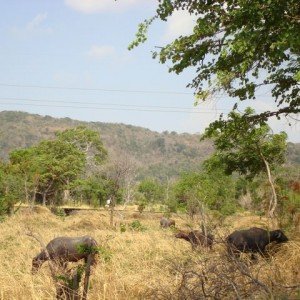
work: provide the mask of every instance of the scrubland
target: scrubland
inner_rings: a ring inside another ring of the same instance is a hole
[[[245,255],[239,260],[230,260],[221,239],[234,229],[255,226],[268,226],[267,221],[262,218],[248,215],[235,216],[227,219],[213,230],[217,241],[212,251],[192,251],[191,246],[188,242],[174,238],[174,229],[161,229],[158,223],[163,214],[144,212],[140,214],[129,210],[123,213],[123,221],[125,225],[120,226],[117,212],[115,217],[116,227],[109,227],[109,212],[104,210],[100,211],[87,211],[65,217],[56,216],[46,209],[40,208],[34,212],[28,211],[21,211],[7,219],[0,225],[0,300],[18,300],[29,299],[38,300],[55,299],[55,284],[50,272],[48,262],[44,264],[37,274],[31,275],[31,260],[41,249],[39,242],[25,233],[31,231],[40,235],[45,243],[58,236],[73,236],[90,235],[96,239],[101,248],[101,253],[96,266],[91,267],[91,272],[88,299],[95,300],[169,299],[273,299],[300,299],[300,241],[293,233],[289,242],[275,248],[268,259],[259,258],[254,263]],[[199,228],[199,220],[191,220],[184,215],[172,215],[178,229]],[[133,228],[129,226],[137,219],[142,226]]]

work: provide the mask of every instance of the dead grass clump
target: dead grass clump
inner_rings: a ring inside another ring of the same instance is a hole
[[[285,244],[268,258],[264,258],[258,255],[257,260],[253,261],[248,255],[243,255],[241,259],[234,258],[227,256],[225,250],[211,253],[204,253],[204,252],[169,260],[168,264],[170,268],[163,281],[156,280],[145,292],[145,299],[187,299],[185,300],[201,299],[298,299],[300,292],[300,272],[298,271],[300,263],[300,242],[290,242]]]
[[[242,262],[236,263],[230,262],[226,256],[221,256],[217,253],[213,254],[207,254],[188,256],[183,260],[178,260],[178,258],[168,262],[170,267],[169,274],[163,281],[157,282],[147,289],[145,296],[148,299],[158,299],[162,300],[171,299],[184,299],[188,300],[199,299],[256,299],[258,294],[263,295],[267,294],[268,289],[252,276],[246,263]]]
[[[67,229],[75,231],[78,231],[79,227],[81,229],[79,230],[89,231],[93,230],[98,229],[99,225],[94,223],[90,220],[86,219],[82,219],[77,222],[75,222],[70,226]]]
[[[299,291],[300,293],[300,268],[299,270],[300,262],[300,241],[290,241],[286,243],[279,246],[274,256],[274,268],[281,271],[276,273],[276,276],[280,282],[282,286],[294,286],[298,285]]]
[[[270,219],[267,218],[262,216],[256,216],[251,214],[247,212],[237,214],[227,217],[224,223],[226,227],[227,226],[236,229],[244,229],[249,228],[254,226],[259,227],[269,228],[270,226]]]
[[[66,217],[65,216],[64,222],[67,226],[66,225],[66,230],[74,231],[79,232],[77,231],[87,232],[91,233],[97,230],[103,230],[110,229],[109,221],[109,217],[108,214],[99,213],[95,212],[90,212],[90,214],[88,215],[84,213],[85,214],[78,214]]]
[[[136,219],[140,219],[144,220],[149,219],[149,214],[147,213],[139,213],[135,212],[131,214],[131,218]]]
[[[52,214],[51,212],[47,207],[43,206],[35,206],[33,209],[34,212],[38,214],[50,214],[48,215]]]

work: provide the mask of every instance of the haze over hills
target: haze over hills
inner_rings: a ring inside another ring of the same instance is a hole
[[[0,159],[7,162],[9,152],[15,149],[30,147],[44,139],[49,139],[53,138],[56,131],[62,131],[69,128],[73,128],[82,125],[99,132],[104,145],[108,152],[111,159],[119,159],[125,158],[135,162],[141,171],[139,176],[154,176],[163,179],[174,177],[184,171],[201,170],[200,163],[210,156],[214,150],[210,140],[200,141],[200,135],[187,133],[179,134],[175,132],[167,132],[159,133],[140,127],[129,125],[112,123],[92,122],[85,122],[73,120],[69,118],[61,118],[61,119],[22,112],[4,111],[0,114]],[[300,164],[300,144],[296,144],[288,143],[288,164]]]

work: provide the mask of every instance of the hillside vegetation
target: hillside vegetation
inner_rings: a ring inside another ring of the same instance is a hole
[[[98,132],[111,158],[123,156],[135,161],[138,165],[142,167],[144,174],[152,176],[173,176],[184,170],[192,170],[199,169],[199,164],[211,154],[213,148],[209,141],[204,141],[200,143],[200,135],[170,133],[166,132],[162,133],[154,132],[144,128],[129,125],[94,122],[83,122],[72,120],[68,118],[59,119],[46,116],[44,117],[37,115],[20,112],[0,112],[0,126],[1,130],[0,139],[0,159],[4,160],[8,160],[8,154],[12,149],[29,147],[37,143],[43,139],[51,139],[54,135],[54,131],[61,131],[81,125],[84,125]]]
[[[47,116],[43,116],[21,112],[4,111],[0,113],[0,160],[8,160],[8,153],[14,149],[30,147],[35,144],[44,139],[49,139],[53,138],[56,131],[62,131],[69,128],[73,128],[82,125],[99,132],[104,145],[108,151],[110,158],[126,157],[137,164],[140,168],[140,176],[151,176],[162,178],[177,176],[183,171],[188,171],[199,170],[201,162],[210,156],[213,151],[212,143],[208,140],[200,141],[200,135],[187,133],[179,134],[175,132],[167,132],[159,133],[140,127],[129,125],[98,122],[85,122],[73,120],[69,118],[64,118],[60,119]],[[292,165],[300,163],[300,144],[295,144],[289,143],[288,148],[288,164]]]

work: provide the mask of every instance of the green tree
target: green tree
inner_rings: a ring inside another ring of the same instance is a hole
[[[47,199],[51,196],[53,200],[55,196],[63,194],[63,200],[69,199],[70,189],[76,189],[76,184],[81,185],[79,180],[85,171],[91,172],[91,166],[103,163],[107,157],[107,153],[97,132],[86,128],[83,126],[72,129],[68,129],[62,132],[56,132],[56,138],[53,140],[46,140],[42,141],[37,145],[27,149],[19,149],[15,150],[10,153],[10,160],[11,164],[18,173],[22,175],[24,189],[27,202],[31,196],[31,204],[34,205],[37,195],[41,195],[43,205],[46,205]],[[90,168],[85,168],[88,162]],[[90,182],[90,187],[94,184]],[[82,185],[80,190],[84,190]],[[96,197],[97,192],[92,197]]]
[[[10,153],[10,162],[13,167],[18,170],[23,177],[24,189],[27,196],[30,192],[32,195],[32,204],[34,204],[37,194],[41,194],[43,206],[47,204],[47,197],[56,193],[60,192],[70,184],[70,182],[77,178],[81,173],[85,165],[85,156],[83,152],[79,150],[72,144],[57,139],[55,140],[44,140],[37,145],[29,149],[21,149],[15,150]]]
[[[3,164],[5,163],[0,162],[0,217],[4,215],[10,214],[13,210],[15,203],[22,201],[24,195],[21,182],[22,180],[18,173],[14,171],[12,167],[8,164]]]
[[[35,158],[34,148],[29,148],[25,149],[17,149],[10,152],[9,157],[13,172],[16,176],[18,174],[22,179],[22,184],[25,195],[25,200],[28,204],[32,198],[30,197],[35,197],[38,185],[39,179],[39,174],[38,169],[37,162]]]
[[[153,178],[146,178],[140,182],[138,186],[138,192],[140,192],[144,197],[148,203],[153,204],[154,202],[162,199],[163,191],[163,187]]]
[[[67,188],[71,181],[75,180],[82,172],[86,162],[86,158],[84,153],[71,144],[60,140],[44,140],[36,146],[34,150],[38,163],[39,173],[40,173],[39,188],[38,192],[43,196],[43,205],[46,205],[48,195],[53,195],[55,191],[62,191]]]
[[[86,163],[86,167],[85,172],[89,177],[93,174],[97,172],[99,167],[104,163],[107,157],[107,150],[105,149],[99,134],[97,131],[88,128],[84,126],[77,126],[79,127],[64,130],[64,131],[55,133],[58,139],[62,141],[70,144],[74,146],[85,154]],[[67,188],[64,192],[64,201],[68,201],[70,198],[70,190]],[[93,197],[96,198],[95,194]]]
[[[238,205],[237,200],[235,196],[236,190],[236,180],[231,176],[226,175],[223,170],[217,168],[210,172],[203,172],[201,182],[201,188],[199,189],[198,196],[202,201],[209,209],[218,211],[225,215],[229,215],[234,213]]]
[[[105,176],[100,176],[100,174],[95,174],[92,176],[87,177],[85,176],[81,179],[77,179],[70,183],[70,188],[72,192],[72,199],[74,200],[74,204],[76,202],[82,203],[83,198],[86,203],[95,207],[100,206],[104,206],[107,200],[110,197],[111,183]]]
[[[85,153],[88,164],[92,160],[98,164],[102,164],[105,160],[107,156],[107,150],[105,149],[100,137],[99,133],[93,130],[89,129],[84,126],[78,126],[78,127],[65,130],[61,132],[56,132],[56,135],[59,140],[69,143],[77,147],[81,151]]]
[[[37,195],[42,198],[42,204],[45,205],[51,200],[53,204],[58,204],[61,199],[67,199],[71,188],[78,193],[79,190],[89,196],[89,200],[93,202],[101,202],[105,196],[103,191],[104,187],[113,185],[103,181],[98,184],[93,181],[83,180],[83,175],[85,171],[92,172],[90,166],[93,165],[98,166],[104,162],[107,156],[107,152],[103,146],[99,134],[94,131],[81,126],[76,128],[56,133],[56,138],[52,140],[43,140],[38,144],[30,148],[13,150],[10,155],[9,173],[1,171],[0,188],[1,207],[5,210],[8,204],[14,202],[17,194],[17,190],[24,193],[19,199],[24,199],[28,203],[35,204]],[[13,186],[11,178],[15,178],[15,183]],[[89,168],[85,168],[88,162],[90,163]],[[9,203],[9,196],[11,199]]]
[[[200,212],[203,206],[207,207],[212,210],[216,210],[225,215],[233,214],[236,209],[237,204],[234,196],[235,194],[235,182],[232,177],[226,175],[221,170],[216,168],[213,172],[205,173],[207,172],[199,173],[194,172],[192,173],[183,173],[174,187],[174,195],[177,202],[185,205],[190,216],[192,216]]]
[[[178,203],[182,203],[187,204],[189,198],[190,192],[194,190],[198,190],[199,185],[201,181],[201,174],[196,172],[190,172],[188,173],[186,172],[181,174],[180,178],[174,186],[173,188],[175,195],[176,200],[177,199]]]
[[[277,197],[271,172],[277,166],[279,166],[285,162],[287,145],[287,137],[286,133],[274,134],[270,133],[270,128],[267,124],[263,122],[259,125],[251,124],[245,121],[245,117],[235,112],[231,112],[225,125],[223,120],[218,120],[214,122],[206,129],[202,139],[209,138],[213,138],[215,149],[215,153],[204,164],[208,171],[217,168],[224,168],[226,174],[230,174],[236,172],[251,179],[263,172],[267,175],[272,192],[272,197],[270,201],[269,212],[270,217],[273,217],[277,204]],[[255,112],[249,108],[245,112],[246,115],[250,115]]]
[[[300,2],[296,0],[281,0],[267,1],[257,0],[249,1],[239,0],[227,1],[211,0],[207,1],[185,0],[161,0],[153,17],[140,24],[135,41],[129,46],[129,50],[146,41],[148,28],[154,20],[166,21],[178,10],[186,11],[195,22],[193,32],[189,35],[179,37],[170,43],[161,47],[158,52],[154,52],[153,57],[158,58],[160,63],[166,63],[171,66],[168,71],[178,74],[191,67],[196,69],[196,76],[188,86],[194,89],[197,97],[203,100],[210,96],[221,92],[237,99],[236,106],[239,100],[254,99],[260,87],[268,86],[278,106],[277,110],[264,112],[250,116],[252,120],[265,120],[269,117],[299,113],[300,95],[300,21]]]

